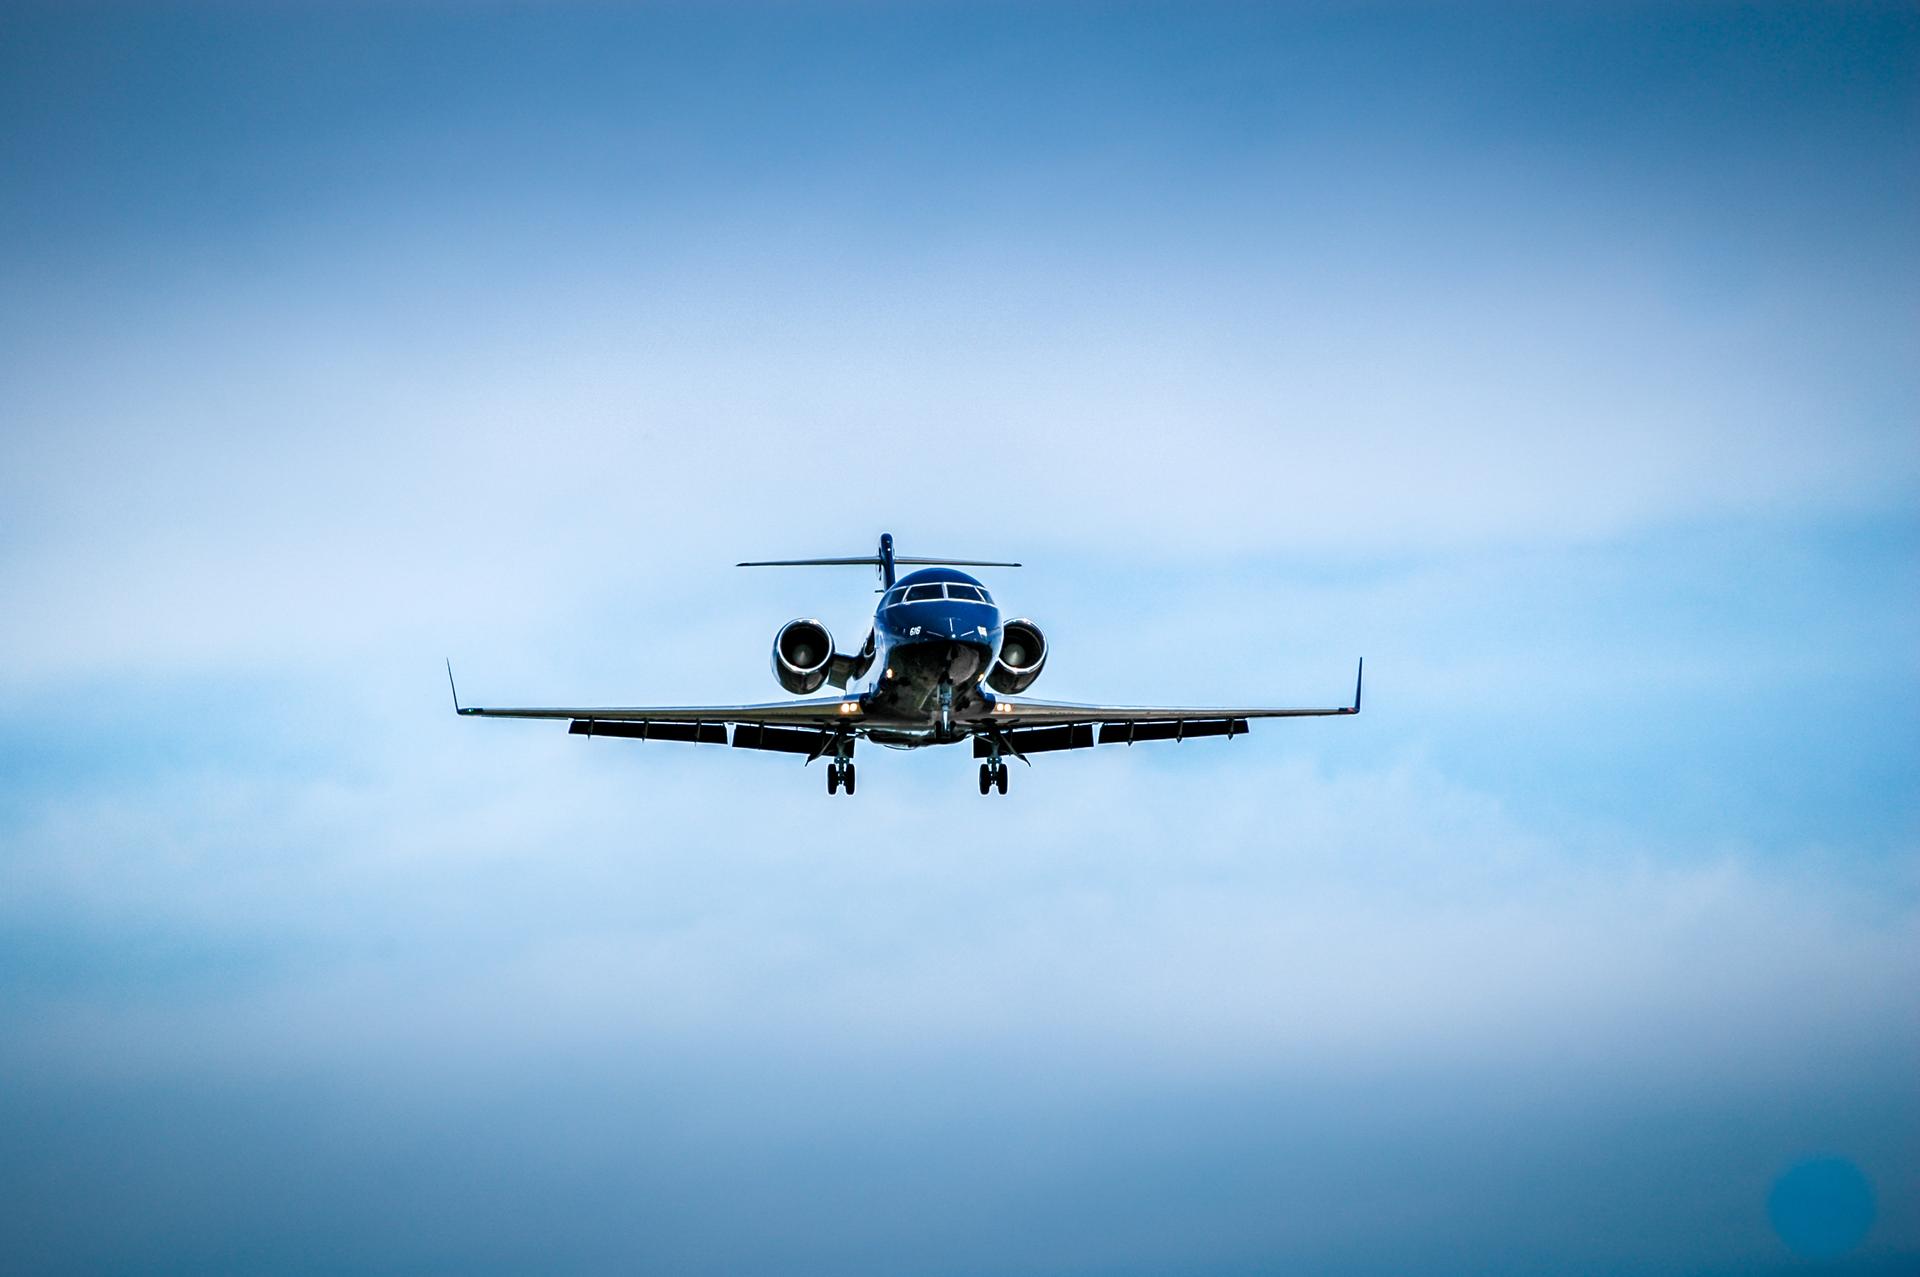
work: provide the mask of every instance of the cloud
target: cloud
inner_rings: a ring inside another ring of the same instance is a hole
[[[739,1177],[752,1156],[794,1175],[825,1146],[844,1159],[780,1193],[821,1210],[906,1156],[997,1228],[1028,1217],[1009,1193],[1052,1204],[1035,1236],[1085,1263],[1104,1253],[1086,1212],[1174,1188],[1196,1162],[1274,1185],[1293,1183],[1303,1154],[1340,1167],[1378,1155],[1482,1158],[1498,1180],[1537,1163],[1602,1180],[1631,1213],[1677,1185],[1661,1174],[1637,1190],[1600,1169],[1649,1136],[1625,1115],[1667,1110],[1760,1182],[1801,1143],[1840,1143],[1873,1175],[1905,1173],[1879,1119],[1912,1122],[1893,1081],[1919,1044],[1904,1010],[1920,951],[1914,861],[1784,864],[1556,836],[1415,763],[1329,773],[1299,757],[1221,756],[1182,780],[1179,803],[1148,797],[1168,776],[1145,752],[1049,766],[1009,802],[983,805],[934,760],[886,759],[850,815],[786,768],[641,747],[613,751],[549,736],[475,736],[455,722],[413,743],[376,744],[332,781],[234,775],[52,802],[13,835],[8,934],[50,937],[36,961],[11,963],[9,1059],[26,1095],[61,1097],[173,1090],[231,1111],[230,1089],[293,1087],[363,1114],[335,1136],[236,1111],[226,1145],[278,1133],[303,1158],[441,1142],[488,1110],[499,1124],[448,1201],[540,1190],[539,1166],[604,1166],[648,1203],[716,1209],[703,1190],[654,1183],[668,1160],[724,1180],[780,1218],[784,1209]],[[1208,1195],[1207,1217],[1245,1245],[1347,1257],[1369,1254],[1363,1217],[1281,1222],[1231,1192]],[[882,1242],[891,1226],[877,1220],[795,1223],[809,1255]],[[1678,1223],[1723,1247],[1764,1246],[1737,1227],[1706,1222],[1720,1194],[1695,1183]],[[1561,1259],[1625,1253],[1570,1240],[1583,1203],[1552,1198],[1540,1224]],[[931,1197],[872,1186],[902,1221],[936,1225]],[[1445,1195],[1460,1237],[1491,1229],[1493,1207]],[[1038,1160],[1016,1169],[982,1141],[996,1129]],[[144,1176],[164,1150],[136,1135],[122,1154]],[[770,1263],[770,1233],[727,1252],[748,1268]],[[613,1218],[584,1228],[606,1246],[638,1245]],[[1479,1115],[1481,1134],[1455,1132],[1446,1108]],[[1917,1226],[1890,1206],[1882,1225],[1896,1241]],[[1622,1115],[1619,1133],[1588,1129],[1586,1113]],[[689,1244],[707,1226],[690,1221],[658,1244]],[[993,1263],[980,1242],[956,1244],[961,1262]],[[356,1196],[333,1166],[324,1192]],[[399,1226],[407,1246],[438,1233]],[[610,1131],[653,1134],[615,1148]]]
[[[262,962],[270,983],[237,990],[275,1004],[309,959],[332,978],[387,977],[391,963],[431,981],[520,991],[522,1033],[645,1032],[650,1016],[690,1034],[756,1031],[854,1054],[895,1044],[1057,1040],[1073,1051],[1131,1039],[1206,1069],[1318,1042],[1323,1064],[1403,1050],[1412,1034],[1425,1051],[1551,1049],[1570,1032],[1578,1050],[1663,1050],[1712,1006],[1764,1035],[1780,1001],[1809,1019],[1864,1024],[1863,1007],[1807,995],[1842,972],[1862,973],[1849,997],[1889,999],[1908,973],[1910,863],[1775,865],[1617,840],[1589,845],[1520,826],[1497,805],[1413,764],[1327,776],[1301,759],[1219,757],[1181,778],[1182,802],[1141,801],[1166,775],[1156,759],[1047,760],[1030,806],[987,808],[952,782],[952,759],[875,759],[857,819],[822,808],[816,785],[784,768],[583,745],[577,740],[436,733],[366,759],[361,780],[214,775],[50,803],[16,845],[15,911],[109,932],[186,935]],[[1755,1043],[1717,1036],[1720,1067],[1748,1067]],[[743,786],[761,793],[750,811],[727,800]],[[1578,1021],[1553,1011],[1572,997]]]
[[[1913,368],[1898,291],[1786,258],[1733,294],[1689,280],[1687,240],[1648,242],[1602,219],[1519,251],[1469,236],[1446,257],[1402,228],[1370,247],[1346,236],[1309,253],[1289,225],[1263,236],[1240,229],[1235,252],[1150,230],[1098,248],[1052,252],[1045,243],[983,231],[850,260],[858,227],[751,223],[735,229],[755,247],[746,259],[685,232],[667,232],[651,252],[622,247],[620,233],[587,213],[548,227],[402,223],[333,244],[320,269],[299,242],[262,248],[221,270],[146,268],[137,285],[108,290],[71,322],[25,335],[9,373],[5,455],[10,515],[0,579],[16,605],[2,634],[14,666],[82,668],[129,659],[128,639],[153,661],[209,660],[362,642],[385,624],[416,622],[488,606],[499,621],[594,606],[698,564],[703,573],[754,548],[865,545],[882,525],[935,542],[976,542],[984,530],[1008,553],[1097,549],[1170,563],[1211,555],[1324,554],[1366,560],[1491,548],[1591,544],[1707,521],[1856,517],[1902,509],[1919,476],[1912,434]],[[517,254],[522,235],[565,236],[572,254]],[[1334,235],[1326,224],[1299,227],[1310,245]]]

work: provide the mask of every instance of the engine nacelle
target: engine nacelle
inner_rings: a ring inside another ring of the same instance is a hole
[[[1005,694],[1017,694],[1027,689],[1041,673],[1046,660],[1048,649],[1043,634],[1033,622],[1025,619],[1005,621],[1000,655],[985,679],[994,691]]]
[[[828,680],[834,659],[834,646],[831,634],[818,620],[798,619],[785,624],[776,634],[772,654],[772,668],[777,680],[786,691],[795,694],[810,694],[820,689]]]

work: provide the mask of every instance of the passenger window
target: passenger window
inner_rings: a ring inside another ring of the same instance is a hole
[[[908,588],[903,602],[910,603],[939,600],[943,597],[942,586],[937,584],[919,585]]]

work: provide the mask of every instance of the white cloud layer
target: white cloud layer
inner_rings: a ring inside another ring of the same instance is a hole
[[[1789,261],[1734,295],[1684,281],[1671,259],[1683,246],[1640,243],[1600,224],[1513,257],[1470,242],[1452,262],[1388,241],[1369,270],[1348,238],[1322,258],[1269,245],[1122,244],[1037,258],[1032,244],[964,240],[909,256],[852,258],[849,228],[759,234],[750,258],[729,257],[725,231],[649,254],[601,239],[605,273],[577,237],[607,230],[559,224],[572,256],[508,262],[488,235],[356,244],[319,273],[265,254],[199,274],[153,266],[63,323],[20,335],[0,452],[10,526],[0,573],[14,606],[0,638],[13,668],[72,668],[127,660],[129,639],[154,660],[350,644],[378,625],[472,609],[505,626],[527,612],[571,611],[757,550],[846,550],[890,524],[954,548],[1178,560],[1213,554],[1408,555],[1491,545],[1578,543],[1704,520],[1897,509],[1920,476],[1910,417],[1917,390],[1898,295],[1825,279],[1811,262]]]
[[[495,1110],[502,1125],[479,1158],[609,1158],[636,1176],[661,1155],[732,1167],[731,1147],[760,1148],[777,1164],[822,1138],[885,1156],[978,1156],[971,1124],[1042,1120],[1055,1134],[1023,1176],[1069,1209],[1038,1234],[1092,1263],[1103,1247],[1070,1224],[1077,1195],[1100,1198],[1069,1150],[1101,1147],[1113,1112],[1131,1113],[1147,1146],[1111,1150],[1108,1174],[1153,1177],[1157,1158],[1253,1157],[1256,1178],[1292,1164],[1284,1146],[1222,1153],[1232,1127],[1208,1097],[1239,1096],[1252,1130],[1291,1122],[1288,1095],[1322,1107],[1303,1141],[1320,1158],[1336,1131],[1411,1158],[1480,1157],[1498,1179],[1539,1158],[1576,1179],[1585,1160],[1627,1157],[1642,1114],[1669,1110],[1757,1192],[1806,1146],[1843,1147],[1893,1194],[1913,1176],[1898,1137],[1920,1116],[1893,1082],[1920,1052],[1909,992],[1920,980],[1916,860],[1777,864],[1554,836],[1415,764],[1329,774],[1299,758],[1228,754],[1179,780],[1179,804],[1148,797],[1172,778],[1145,753],[1055,765],[1005,802],[980,803],[938,761],[875,759],[857,804],[827,804],[785,766],[650,747],[612,748],[542,735],[482,736],[448,728],[378,747],[331,780],[209,775],[51,805],[21,828],[10,856],[9,933],[51,937],[16,968],[8,1055],[29,1096],[175,1087],[204,1098],[237,1086],[318,1088],[368,1111],[355,1143],[381,1147]],[[1670,1253],[1767,1256],[1771,1240],[1750,1221],[1715,1219],[1733,1193],[1669,1170],[1612,1190],[1627,1215],[1667,1212],[1704,1240]],[[1544,1203],[1550,1257],[1583,1264],[1632,1250],[1579,1238],[1592,1201]],[[1310,1250],[1350,1262],[1369,1253],[1363,1219],[1309,1227]],[[579,1123],[659,1123],[660,1148],[615,1154]],[[1273,1220],[1214,1201],[1228,1236],[1278,1246]],[[1920,1221],[1888,1201],[1881,1238],[1889,1246],[1920,1242]],[[1495,1225],[1485,1199],[1447,1225],[1463,1238]],[[824,1204],[845,1190],[834,1174],[787,1191]],[[865,1235],[875,1223],[801,1233],[808,1247]],[[1447,1111],[1478,1113],[1488,1131],[1456,1137]],[[529,1171],[487,1161],[486,1174],[509,1186]],[[1618,1131],[1586,1129],[1599,1114],[1621,1114]],[[930,1201],[897,1204],[931,1226]]]

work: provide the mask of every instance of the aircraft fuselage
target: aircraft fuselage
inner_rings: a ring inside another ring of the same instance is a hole
[[[901,577],[885,594],[874,618],[875,655],[869,688],[862,698],[862,718],[868,737],[879,743],[910,746],[961,740],[970,735],[961,724],[990,714],[994,698],[984,682],[1000,652],[1003,634],[1000,612],[978,580],[952,568],[930,568]],[[958,591],[915,589],[922,586],[962,586]],[[977,591],[981,601],[950,595]],[[948,597],[915,598],[935,592]]]

